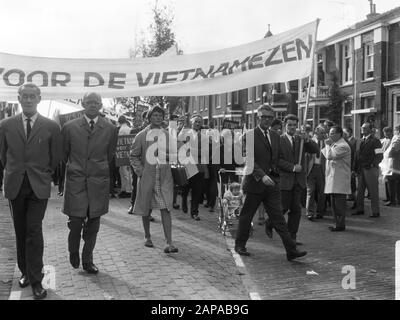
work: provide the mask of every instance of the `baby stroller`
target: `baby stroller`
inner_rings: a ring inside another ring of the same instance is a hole
[[[241,207],[236,205],[233,206],[224,199],[225,192],[229,190],[231,185],[237,183],[233,180],[237,180],[240,184],[243,176],[243,168],[238,168],[235,170],[226,170],[222,169],[218,171],[219,178],[219,182],[218,195],[217,201],[219,205],[218,220],[218,228],[222,233],[225,236],[228,229],[232,228],[235,223],[239,219],[239,215]],[[230,179],[231,175],[237,176],[237,179]],[[250,233],[251,236],[253,230],[253,222]]]

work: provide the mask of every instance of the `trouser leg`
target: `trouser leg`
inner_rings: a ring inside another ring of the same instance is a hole
[[[88,263],[93,262],[93,253],[95,246],[97,238],[97,236],[100,226],[100,217],[92,218],[88,217],[85,222],[83,226],[83,230],[82,237],[84,241],[84,244],[82,252],[82,263]]]

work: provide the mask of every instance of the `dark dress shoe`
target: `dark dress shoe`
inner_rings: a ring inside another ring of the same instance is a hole
[[[298,251],[297,249],[293,251],[287,253],[287,260],[290,261],[291,261],[297,258],[305,256],[307,253],[307,251]]]
[[[351,214],[352,215],[364,215],[364,211],[358,211]]]
[[[128,214],[133,214],[133,206],[130,206],[128,210]]]
[[[83,263],[83,269],[89,273],[92,274],[97,274],[99,270],[98,269],[92,262],[88,263]]]
[[[308,215],[306,216],[308,220],[314,222],[315,221],[315,217],[312,215]]]
[[[234,251],[235,249],[235,253],[236,252],[240,255],[246,256],[250,256],[250,254],[247,250],[246,248],[242,247],[235,247]]]
[[[273,238],[273,226],[272,224],[268,219],[265,223],[265,232],[267,236],[271,239]]]
[[[40,300],[45,298],[47,295],[47,291],[42,287],[41,283],[36,283],[32,285],[33,298],[36,300]]]
[[[296,245],[303,245],[303,243],[298,241],[295,241]]]
[[[379,212],[378,214],[372,214],[368,217],[372,218],[376,218],[380,217],[380,216]]]
[[[58,192],[58,196],[61,196],[59,197],[63,196],[63,192]]]
[[[330,231],[335,232],[345,231],[345,228],[341,228],[330,226],[328,227]]]
[[[395,204],[390,201],[389,201],[385,203],[384,206],[395,206]]]
[[[20,287],[23,288],[27,287],[30,283],[28,278],[27,275],[22,275],[19,280],[18,282]]]
[[[193,215],[192,218],[197,221],[200,221],[201,220],[199,216],[197,215]]]
[[[70,262],[72,267],[76,269],[79,268],[80,262],[80,260],[79,253],[70,253]]]

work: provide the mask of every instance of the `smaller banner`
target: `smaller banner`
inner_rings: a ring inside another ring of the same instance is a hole
[[[129,166],[130,164],[129,157],[129,153],[134,139],[136,135],[132,134],[133,135],[122,135],[118,137],[118,139],[116,151],[116,166],[118,167],[125,166]]]
[[[222,129],[239,129],[240,127],[240,125],[238,121],[231,120],[225,119],[223,120]]]
[[[65,114],[60,114],[59,117],[60,126],[62,127],[65,123],[69,121],[77,118],[81,118],[84,114],[84,110],[74,112]]]

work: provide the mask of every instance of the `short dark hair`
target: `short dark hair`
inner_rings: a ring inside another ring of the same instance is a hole
[[[170,115],[170,120],[174,120],[179,118],[179,116],[175,114],[171,114],[173,115]]]
[[[118,121],[118,123],[123,124],[124,123],[128,123],[128,122],[125,116],[124,115],[120,115],[122,116],[119,116]]]
[[[394,127],[395,132],[396,131],[400,131],[400,125],[398,125]]]
[[[351,127],[347,127],[344,129],[348,131],[348,132],[352,134],[353,133],[353,129]]]
[[[330,127],[333,127],[334,126],[334,122],[330,120],[325,120],[324,123],[325,124]]]
[[[162,113],[164,119],[165,114],[165,110],[158,105],[154,105],[156,106],[152,106],[148,111],[147,114],[147,118],[149,121],[151,117],[154,112],[157,112]]]
[[[272,108],[268,105],[266,104],[262,104],[264,105],[260,105],[257,109],[257,113],[258,113],[263,110],[265,110],[269,112],[274,112]]]
[[[284,119],[284,123],[287,123],[288,120],[294,120],[298,122],[299,122],[299,118],[295,115],[293,114],[290,114],[286,115]]]
[[[279,119],[274,119],[271,124],[271,127],[278,125],[282,126],[282,121]]]
[[[330,128],[331,130],[334,129],[335,131],[335,133],[339,133],[342,137],[343,135],[343,131],[342,127],[338,126],[339,125],[335,125]]]
[[[383,130],[383,132],[393,132],[393,129],[390,127],[384,127]]]

